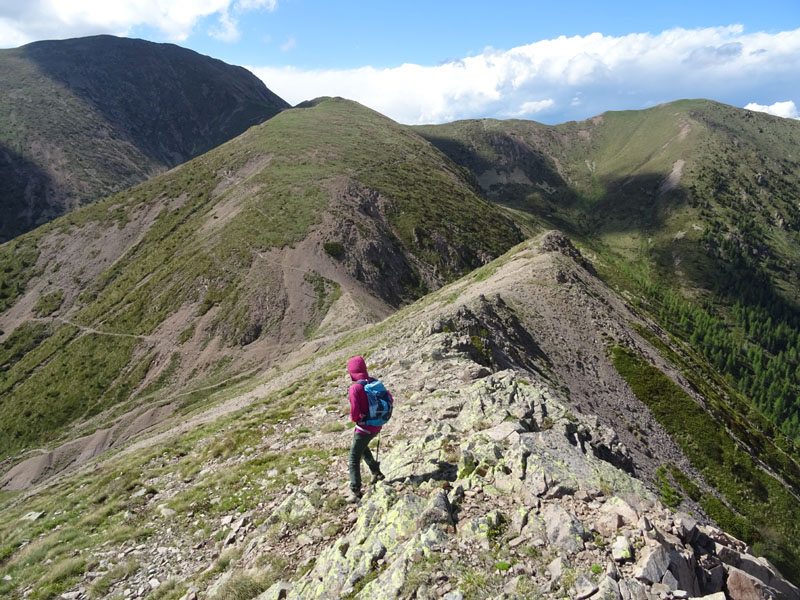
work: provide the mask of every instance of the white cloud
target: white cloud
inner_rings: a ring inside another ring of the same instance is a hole
[[[209,34],[224,41],[235,41],[239,37],[237,16],[252,10],[275,10],[278,0],[29,0],[21,2],[0,2],[0,47],[12,47],[40,39],[57,39],[102,33],[125,35],[135,26],[146,26],[158,30],[167,38],[174,41],[182,41],[188,37],[201,19],[215,15],[219,18],[217,26],[210,29]]]
[[[352,98],[405,124],[443,122],[462,118],[519,115],[526,103],[546,100],[548,105],[529,104],[529,114],[540,111],[552,122],[592,116],[609,109],[641,108],[676,99],[705,97],[740,106],[753,98],[756,89],[761,97],[800,97],[800,29],[774,34],[746,33],[740,25],[692,30],[672,29],[659,34],[637,33],[616,37],[597,34],[544,40],[502,52],[489,47],[481,53],[436,66],[408,64],[382,69],[367,66],[349,70],[303,70],[290,67],[250,67],[272,90],[292,103],[324,95]]]
[[[239,40],[241,36],[241,33],[238,28],[238,20],[230,16],[230,15],[226,9],[219,17],[219,23],[218,27],[209,30],[209,35],[223,42],[234,42]]]
[[[281,46],[281,51],[286,52],[292,49],[296,46],[296,40],[294,36],[290,36],[288,40]]]
[[[762,105],[755,103],[750,103],[745,106],[745,109],[762,112],[781,117],[787,118],[800,119],[800,112],[793,101],[786,101],[782,102],[776,102],[771,105]]]
[[[520,117],[529,116],[542,111],[554,105],[554,100],[550,99],[544,99],[546,100],[530,101],[526,101],[515,111],[507,113],[507,116],[512,117]]]

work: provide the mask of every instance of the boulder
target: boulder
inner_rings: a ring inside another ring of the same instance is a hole
[[[729,567],[726,585],[728,595],[731,600],[772,600],[776,595],[775,590],[770,588],[758,579],[734,567]]]
[[[704,572],[704,580],[701,585],[703,593],[707,595],[717,593],[722,590],[725,579],[725,568],[721,565],[717,565]]]
[[[645,586],[634,579],[624,578],[619,583],[620,594],[623,600],[649,600]]]
[[[291,584],[284,582],[277,582],[272,585],[264,592],[258,596],[257,596],[255,600],[285,600],[290,592],[292,588]]]
[[[272,522],[276,522],[281,519],[291,522],[305,521],[315,514],[317,510],[308,494],[302,490],[298,490],[290,495],[276,508],[271,517]]]
[[[164,505],[159,505],[158,510],[162,517],[168,519],[173,517],[177,514],[175,510],[169,508]]]
[[[607,576],[600,581],[598,588],[598,592],[596,596],[597,600],[621,600],[621,597],[619,585],[615,580]]]
[[[521,506],[514,512],[511,518],[510,529],[513,533],[519,536],[528,523],[530,511],[527,507]]]
[[[751,576],[767,586],[775,589],[781,595],[793,599],[800,599],[800,590],[782,577],[775,567],[764,558],[757,558],[749,554],[741,552],[717,542],[715,546],[717,555],[722,562]]]
[[[681,589],[678,581],[676,577],[668,570],[667,570],[663,576],[661,582],[661,584],[665,585],[670,592]]]
[[[700,585],[697,579],[695,571],[696,562],[693,553],[686,551],[671,550],[669,553],[669,570],[678,582],[677,589],[686,590],[692,598],[701,595]]]
[[[565,568],[568,567],[568,563],[561,557],[559,556],[549,563],[547,567],[547,571],[549,575],[551,581],[558,581],[561,577]]]
[[[626,537],[618,535],[611,548],[613,561],[621,563],[633,559],[633,551]]]
[[[630,525],[634,525],[639,521],[639,516],[635,509],[622,499],[617,497],[610,497],[605,503],[601,509],[602,512],[606,514],[616,514],[621,518],[624,524]]]
[[[668,569],[670,563],[668,551],[663,547],[659,545],[655,547],[646,547],[643,552],[641,557],[638,561],[633,573],[635,578],[652,584],[656,583],[660,583]]]
[[[583,573],[579,573],[576,578],[572,587],[576,600],[583,600],[595,594],[599,589],[597,585]]]
[[[418,527],[424,528],[431,524],[438,523],[448,526],[453,526],[452,511],[451,507],[446,491],[440,490],[432,495],[426,507],[423,511],[418,520]]]
[[[594,523],[593,529],[605,537],[610,537],[616,534],[616,532],[623,526],[623,518],[617,513],[604,513]]]
[[[686,544],[691,544],[698,532],[697,527],[697,521],[688,514],[679,512],[675,517],[675,534]]]
[[[542,511],[540,515],[544,523],[547,538],[551,545],[571,553],[576,553],[584,549],[584,539],[588,539],[588,532],[581,522],[573,515],[567,511],[559,504],[554,503],[546,506]]]
[[[484,541],[485,546],[488,542],[499,529],[504,520],[503,515],[498,511],[492,511],[486,515],[474,517],[459,527],[459,534],[463,537],[469,539],[476,539]]]
[[[518,421],[505,421],[492,428],[483,432],[485,434],[489,436],[489,438],[496,442],[500,442],[507,439],[513,443],[516,439],[517,442],[519,438],[519,433],[522,433],[526,430],[520,425]],[[516,438],[513,437],[516,433]]]

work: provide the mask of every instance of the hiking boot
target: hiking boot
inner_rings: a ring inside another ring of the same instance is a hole
[[[379,466],[376,470],[372,470],[372,475],[371,484],[375,484],[380,481],[385,480],[385,475],[381,472]]]
[[[345,497],[346,501],[354,504],[359,502],[362,496],[362,494],[360,490],[349,489]]]

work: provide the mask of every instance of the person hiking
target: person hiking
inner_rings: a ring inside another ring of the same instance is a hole
[[[350,406],[350,420],[356,424],[349,455],[349,465],[350,487],[348,498],[348,502],[358,502],[361,497],[361,461],[363,457],[372,474],[372,484],[386,478],[381,471],[379,462],[375,460],[369,448],[369,444],[380,432],[382,427],[378,425],[369,425],[365,423],[370,415],[369,399],[364,385],[377,381],[373,378],[369,377],[365,361],[360,355],[348,360],[347,369],[353,382],[348,391]]]

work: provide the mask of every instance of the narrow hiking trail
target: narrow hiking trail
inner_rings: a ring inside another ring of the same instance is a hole
[[[75,327],[85,333],[115,337],[132,338],[153,342],[167,341],[166,338],[157,336],[124,333],[104,331],[88,326],[80,324],[63,317],[53,317],[49,318],[31,318],[30,321],[48,323],[57,322]]]
[[[315,340],[292,352],[285,362],[293,364],[250,390],[203,409],[195,414],[172,416],[147,428],[119,446],[112,446],[101,455],[86,462],[70,466],[27,489],[8,506],[14,506],[34,495],[59,483],[65,478],[86,473],[143,448],[153,446],[183,435],[201,426],[242,409],[278,390],[284,388],[301,379],[309,372],[314,372],[327,363],[346,360],[355,350],[350,346],[319,356],[315,356],[321,347],[322,340]],[[224,384],[241,378],[242,374],[203,388],[195,389],[174,394],[158,404],[163,407],[178,403],[181,398],[202,390],[221,388],[220,393],[225,393]],[[327,337],[328,344],[332,344],[344,334],[338,334]],[[372,325],[366,325],[352,331],[358,331]]]

